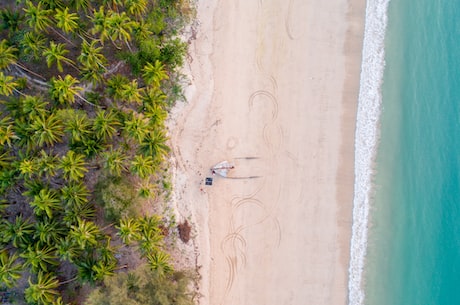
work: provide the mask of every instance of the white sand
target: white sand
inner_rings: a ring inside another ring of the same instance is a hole
[[[173,116],[176,120],[171,129],[177,171],[174,182],[176,189],[175,198],[184,217],[193,223],[196,234],[193,245],[198,253],[197,261],[202,275],[200,304],[246,304],[251,305],[290,304],[346,304],[353,183],[353,138],[359,77],[364,1],[319,0],[199,0],[198,5],[198,33],[191,46],[191,85],[187,90],[188,104],[177,107]],[[261,176],[253,179],[230,179],[216,178],[212,187],[204,186],[204,177],[210,175],[209,167],[222,160],[234,161],[236,166],[232,173],[234,177]]]

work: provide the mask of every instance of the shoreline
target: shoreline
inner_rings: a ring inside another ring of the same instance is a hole
[[[384,42],[387,23],[387,11],[389,0],[379,0],[375,2],[368,2],[366,9],[365,27],[362,52],[359,98],[357,110],[355,147],[355,189],[353,201],[353,223],[350,250],[349,281],[349,305],[362,305],[365,298],[364,287],[364,271],[367,249],[370,203],[373,192],[373,183],[372,183],[374,164],[379,142],[379,124],[381,109],[381,89],[385,64],[385,55]]]
[[[290,1],[287,9],[280,3],[238,4],[244,8],[215,1],[204,3],[198,2],[198,32],[191,46],[192,59],[189,63],[191,85],[185,90],[189,103],[173,109],[173,118],[178,121],[171,126],[174,158],[178,173],[174,182],[175,201],[187,211],[183,216],[193,223],[196,261],[201,275],[199,304],[257,304],[288,301],[292,304],[301,304],[306,297],[318,304],[345,304],[348,297],[348,267],[350,252],[354,152],[353,148],[359,79],[362,39],[359,32],[364,23],[361,1],[339,1],[335,4],[306,4]],[[264,178],[247,181],[233,181],[217,179],[212,187],[203,186],[204,179],[209,173],[209,167],[221,160],[252,156],[260,158],[252,163],[239,161],[237,168],[250,168]],[[285,271],[266,267],[277,265],[283,252],[293,251],[290,262],[286,262]],[[315,9],[331,17],[339,17],[338,24],[322,27],[324,22]],[[279,291],[275,279],[283,279],[285,291]],[[285,103],[291,99],[316,101],[311,103],[293,102]],[[327,55],[307,47],[313,43]],[[330,64],[340,68],[331,75]],[[310,232],[299,231],[306,223]],[[273,22],[280,25],[269,32]],[[291,89],[301,87],[302,91],[293,93]],[[276,18],[277,14],[284,14],[285,20]],[[239,80],[231,79],[229,75],[238,75]],[[319,60],[311,60],[302,51]],[[297,65],[293,65],[293,58],[299,58]],[[341,7],[349,6],[345,13]],[[335,184],[331,189],[331,178]]]

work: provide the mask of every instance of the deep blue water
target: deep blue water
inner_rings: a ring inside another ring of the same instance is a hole
[[[380,124],[380,138],[374,182],[374,198],[372,203],[365,277],[365,305],[449,305],[460,304],[460,185],[459,181],[460,141],[460,0],[391,0],[388,9],[388,24],[385,43],[386,63],[382,93],[382,114]]]

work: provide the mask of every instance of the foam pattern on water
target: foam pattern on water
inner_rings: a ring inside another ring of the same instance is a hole
[[[360,85],[355,142],[355,174],[353,220],[349,276],[349,305],[360,305],[364,304],[363,275],[365,259],[367,249],[369,208],[372,189],[373,165],[378,144],[379,129],[379,120],[381,109],[381,88],[385,64],[384,51],[384,44],[387,21],[387,10],[389,0],[368,0],[366,11],[365,31],[364,36]]]

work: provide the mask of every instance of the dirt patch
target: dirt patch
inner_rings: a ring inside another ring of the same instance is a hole
[[[179,232],[179,236],[181,240],[185,243],[186,243],[190,240],[191,236],[191,226],[187,220],[183,221],[185,222],[180,223],[177,227]]]

